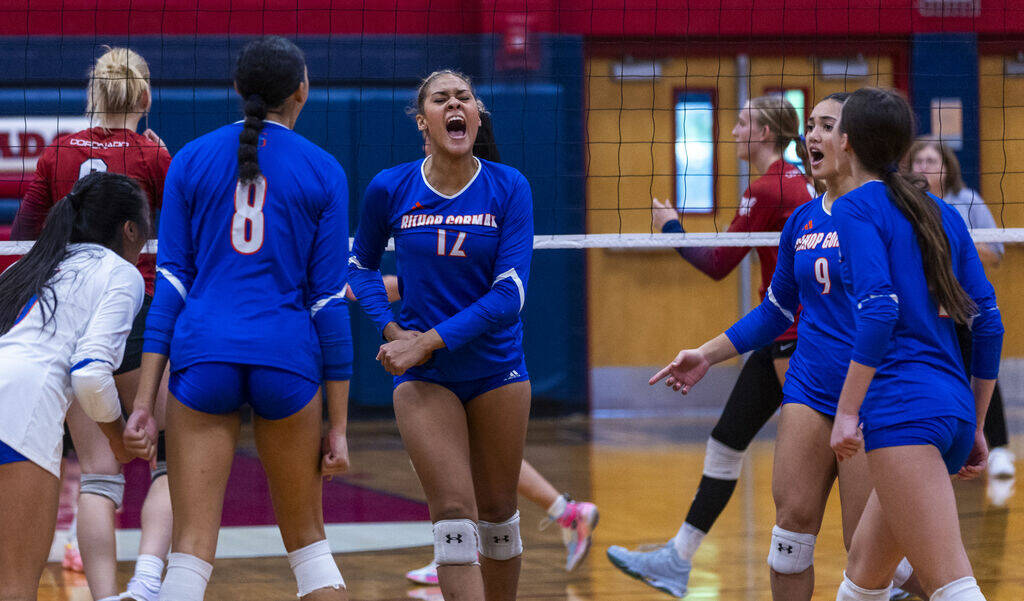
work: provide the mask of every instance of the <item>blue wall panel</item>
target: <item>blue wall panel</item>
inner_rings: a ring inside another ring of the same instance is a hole
[[[963,107],[962,147],[956,150],[966,184],[973,189],[980,188],[980,141],[979,80],[977,38],[976,34],[920,34],[914,36],[912,44],[911,73],[911,86],[912,104],[918,123],[918,132],[922,135],[932,134],[931,129],[931,103],[934,98],[960,98]]]
[[[491,36],[471,36],[471,40],[424,38],[418,46],[414,40],[301,40],[308,54],[313,85],[310,98],[295,129],[333,154],[349,174],[352,228],[356,227],[362,191],[379,170],[422,156],[420,136],[405,110],[414,96],[416,79],[434,68],[457,65],[476,78],[478,94],[492,112],[503,161],[521,170],[531,183],[534,196],[536,233],[584,233],[584,183],[582,85],[582,46],[579,39],[552,39],[545,45],[543,70],[529,74],[496,74],[480,66],[493,64]],[[542,251],[535,254],[524,319],[528,365],[537,399],[552,402],[565,411],[586,409],[586,354],[584,260],[580,251]],[[192,138],[239,118],[239,101],[228,85],[232,55],[244,40],[204,39],[131,41],[151,62],[155,84],[153,109],[147,123],[162,136],[173,154]],[[0,115],[81,115],[84,109],[84,78],[95,43],[64,40],[47,51],[40,40],[0,40],[0,52],[14,58],[7,84],[20,81],[53,82],[55,86],[0,88]],[[380,337],[355,305],[351,314],[357,355],[352,388],[353,404],[368,406],[390,406],[390,378],[374,360]],[[383,268],[394,271],[393,257],[389,252]]]

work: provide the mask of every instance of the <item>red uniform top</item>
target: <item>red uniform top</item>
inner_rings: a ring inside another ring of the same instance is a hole
[[[730,224],[727,232],[753,232],[780,231],[795,208],[811,200],[812,196],[807,179],[797,167],[781,159],[770,165],[764,174],[753,182],[743,194],[738,212]],[[717,280],[725,277],[739,264],[749,251],[751,247],[684,247],[676,249],[685,259],[706,274]],[[760,260],[762,280],[759,292],[762,300],[771,282],[777,262],[778,247],[755,247]],[[797,326],[796,322],[777,340],[792,340],[796,338]]]
[[[12,227],[11,238],[15,240],[31,240],[37,237],[50,210],[56,203],[70,192],[77,180],[93,171],[106,171],[128,175],[137,181],[149,199],[154,217],[161,206],[164,181],[171,159],[167,150],[140,134],[126,129],[105,130],[99,127],[89,129],[59,137],[44,150],[37,163],[35,178],[25,194]],[[155,256],[146,254],[140,256],[138,267],[145,280],[147,294],[152,295],[155,275]]]

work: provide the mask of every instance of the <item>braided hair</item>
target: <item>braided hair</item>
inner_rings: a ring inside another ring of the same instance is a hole
[[[241,52],[237,61],[234,79],[236,89],[243,101],[244,125],[239,138],[238,161],[239,181],[244,184],[253,183],[261,174],[258,158],[259,135],[263,128],[268,110],[279,108],[301,85],[305,79],[305,60],[303,52],[292,42],[280,36],[266,36],[248,43]]]

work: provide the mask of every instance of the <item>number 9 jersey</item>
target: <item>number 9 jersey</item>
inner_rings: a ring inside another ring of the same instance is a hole
[[[170,356],[171,371],[179,371],[198,363],[219,362],[275,367],[314,379],[347,380],[352,366],[337,357],[351,353],[347,306],[344,300],[348,243],[348,189],[344,171],[332,156],[285,126],[266,120],[257,145],[262,175],[249,185],[238,182],[238,148],[242,122],[225,126],[189,143],[173,158],[167,177],[159,233],[156,293],[147,321],[144,350]]]

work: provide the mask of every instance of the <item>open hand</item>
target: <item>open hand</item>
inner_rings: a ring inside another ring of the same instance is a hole
[[[667,201],[663,203],[656,198],[652,198],[652,229],[654,233],[661,233],[664,225],[670,221],[679,219],[679,214]]]
[[[701,351],[697,349],[686,349],[679,352],[673,361],[650,378],[649,385],[653,385],[662,379],[666,379],[665,385],[686,395],[692,387],[704,377],[710,367],[710,363]]]

